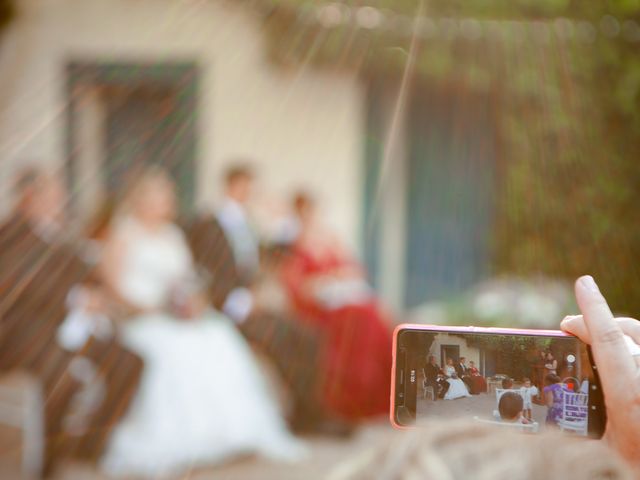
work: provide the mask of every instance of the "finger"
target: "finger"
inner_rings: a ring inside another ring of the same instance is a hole
[[[620,383],[620,378],[636,378],[636,365],[632,357],[628,352],[624,339],[622,328],[615,320],[604,297],[600,292],[595,282],[591,276],[583,276],[576,281],[575,289],[578,305],[583,315],[585,323],[590,335],[593,354],[599,371],[602,384],[607,393],[624,395],[626,391]]]
[[[640,345],[640,321],[632,318],[626,317],[622,317],[616,319],[625,334],[629,336],[636,344]]]
[[[583,315],[574,315],[572,316],[565,317],[561,323],[561,329],[568,333],[578,337],[583,343],[591,344],[591,336],[586,325]],[[640,321],[632,318],[625,317],[621,317],[615,319],[625,335],[627,335],[636,345],[640,345]],[[635,363],[640,368],[640,355],[636,354],[634,357]]]
[[[560,325],[561,329],[566,332],[579,338],[583,342],[590,345],[591,343],[591,336],[582,315],[571,315],[573,316],[568,316],[563,319]]]
[[[583,315],[572,315],[564,318],[561,323],[560,326],[562,330],[575,336],[585,343],[591,344],[591,336],[585,322]],[[633,339],[636,344],[640,345],[640,321],[629,317],[620,317],[614,318],[624,333]]]

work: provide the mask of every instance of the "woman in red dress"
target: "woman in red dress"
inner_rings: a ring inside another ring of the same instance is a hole
[[[298,194],[295,198],[294,206],[299,226],[299,232],[290,255],[283,267],[283,281],[299,316],[311,322],[324,333],[326,344],[323,365],[325,380],[325,400],[327,408],[346,419],[355,420],[389,412],[390,380],[392,348],[391,324],[365,280],[363,268],[349,256],[336,238],[314,221],[314,202],[307,194]]]
[[[485,378],[481,375],[474,362],[471,360],[469,369],[470,375],[471,394],[477,394],[482,393],[487,391],[487,386]]]

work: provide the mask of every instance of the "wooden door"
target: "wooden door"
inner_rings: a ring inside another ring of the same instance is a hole
[[[74,189],[79,189],[83,180],[78,174],[79,154],[77,124],[77,114],[82,90],[93,89],[97,91],[103,118],[101,127],[103,131],[99,138],[103,139],[100,174],[100,186],[110,195],[120,195],[129,175],[145,166],[158,165],[165,167],[175,180],[178,188],[181,210],[185,212],[193,208],[195,194],[197,122],[197,68],[190,64],[97,64],[73,63],[68,66],[68,83],[70,99],[70,107],[68,113],[68,149],[69,153],[68,170],[71,184]]]

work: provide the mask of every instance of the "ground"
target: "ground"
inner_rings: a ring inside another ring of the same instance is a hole
[[[256,458],[242,458],[218,467],[196,470],[187,473],[179,478],[195,480],[222,479],[227,480],[300,479],[311,480],[320,479],[339,480],[345,478],[341,474],[369,452],[393,440],[399,434],[394,431],[386,417],[361,425],[350,439],[340,439],[316,436],[304,437],[310,448],[310,457],[296,464],[286,464],[271,462]],[[496,407],[495,393],[491,393],[453,400],[441,400],[435,401],[418,398],[418,415],[424,415],[428,412],[441,418],[480,415],[489,418]],[[12,428],[0,425],[0,479],[16,479],[25,478],[20,476],[20,451],[14,447],[20,444],[20,433]],[[61,467],[54,480],[108,480],[98,470],[85,465],[68,463]],[[544,430],[545,407],[534,405],[534,417],[540,424],[540,428]]]
[[[199,480],[219,479],[228,480],[266,480],[271,479],[284,480],[303,479],[307,480],[326,479],[330,480],[343,478],[341,472],[350,467],[354,460],[388,441],[395,434],[387,419],[382,418],[360,427],[352,437],[346,440],[324,437],[305,437],[311,452],[309,458],[296,464],[282,464],[254,458],[239,459],[219,467],[192,471],[184,474],[180,479]],[[66,464],[57,473],[54,480],[108,480],[102,475],[95,469],[81,464]],[[19,452],[9,452],[4,448],[0,454],[0,479],[20,480],[19,465]],[[0,426],[0,445],[6,447],[9,443],[14,445],[20,441],[17,431]]]
[[[453,400],[439,400],[435,402],[429,399],[418,398],[417,414],[419,418],[429,415],[434,415],[441,418],[452,417],[461,417],[466,416],[471,418],[476,416],[490,420],[492,420],[493,411],[497,409],[496,393],[480,393],[482,394],[465,397]],[[546,413],[546,407],[533,404],[533,419],[539,423],[540,431],[544,430]]]

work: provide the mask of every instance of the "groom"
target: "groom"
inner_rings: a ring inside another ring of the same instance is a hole
[[[319,344],[317,335],[291,319],[264,311],[257,306],[251,289],[260,273],[260,259],[259,242],[250,222],[247,205],[251,196],[254,179],[252,168],[242,164],[237,164],[228,169],[224,178],[224,198],[219,208],[204,213],[187,228],[188,239],[196,264],[208,275],[210,282],[209,295],[213,306],[233,319],[247,340],[268,356],[275,365],[294,396],[295,410],[292,426],[299,430],[322,430],[326,424],[324,411],[320,403],[320,389],[318,361]]]
[[[457,375],[465,384],[470,391],[471,389],[471,381],[469,369],[466,365],[466,357],[460,357],[458,363],[454,367]]]
[[[439,398],[443,399],[451,385],[443,378],[441,367],[436,362],[435,355],[429,355],[428,360],[424,368],[426,385],[433,387],[435,395],[434,396],[434,400]]]

